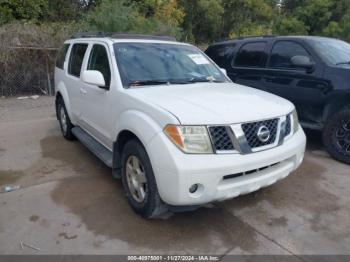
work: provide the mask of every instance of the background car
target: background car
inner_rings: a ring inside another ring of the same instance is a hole
[[[350,45],[343,41],[330,38],[306,36],[264,36],[260,37],[250,37],[216,43],[208,47],[206,54],[220,66],[226,70],[229,77],[236,83],[249,86],[276,94],[289,100],[295,104],[303,127],[310,129],[322,131],[324,144],[329,153],[337,160],[350,164]]]

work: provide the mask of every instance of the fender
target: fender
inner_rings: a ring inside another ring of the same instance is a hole
[[[322,118],[323,122],[326,122],[328,118],[328,117],[340,110],[346,108],[350,108],[350,92],[346,92],[342,91],[343,92],[336,92],[330,96],[324,109]]]
[[[155,135],[162,131],[162,127],[152,118],[148,115],[140,111],[136,110],[127,110],[120,114],[119,119],[118,117],[117,125],[115,129],[116,133],[113,136],[117,138],[115,142],[117,142],[118,136],[122,131],[127,130],[135,134],[146,148],[148,144]]]
[[[121,176],[121,153],[119,149],[120,143],[124,143],[123,139],[120,136],[124,130],[130,132],[138,138],[147,150],[147,146],[148,144],[156,134],[162,131],[162,128],[158,125],[156,121],[144,113],[140,111],[136,110],[127,110],[120,114],[119,119],[118,117],[117,125],[115,129],[115,133],[113,135],[116,139],[113,146],[113,174],[116,178]]]

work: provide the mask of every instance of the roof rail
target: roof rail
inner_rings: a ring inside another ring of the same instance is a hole
[[[71,36],[70,39],[83,38],[103,38],[107,37],[117,39],[137,39],[156,40],[171,41],[175,41],[177,40],[173,37],[169,36],[155,35],[144,35],[138,34],[124,33],[120,33],[100,32],[79,32],[81,33],[76,33]]]
[[[278,36],[276,35],[260,35],[256,36],[246,36],[238,37],[237,39],[241,40],[242,39],[257,38],[261,37],[262,38],[272,38]]]
[[[80,32],[73,34],[70,38],[70,39],[83,38],[95,38],[102,37],[109,37],[114,33],[98,32]]]
[[[142,39],[157,40],[172,41],[176,41],[176,39],[175,37],[159,35],[144,35],[138,34],[120,33],[116,33],[118,34],[113,34],[110,36],[111,38],[120,39]]]

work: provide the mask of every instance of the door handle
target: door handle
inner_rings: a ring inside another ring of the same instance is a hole
[[[87,93],[87,91],[85,89],[81,88],[80,89],[81,94],[86,95]]]

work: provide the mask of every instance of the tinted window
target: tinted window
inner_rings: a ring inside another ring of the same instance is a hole
[[[69,45],[70,44],[64,44],[64,46],[59,50],[56,61],[56,67],[63,69],[65,59],[67,51],[68,51]]]
[[[231,64],[231,62],[236,44],[229,44],[227,45],[215,45],[210,47],[206,50],[206,54],[218,65],[221,67],[225,67],[225,65],[230,64]]]
[[[253,43],[249,43],[242,46],[238,53],[236,57],[235,64],[235,66],[250,67],[263,67],[267,56],[265,52],[266,43],[264,42],[255,42]]]
[[[100,71],[103,75],[105,80],[106,86],[110,86],[111,73],[109,64],[108,55],[105,47],[101,45],[94,45],[91,51],[88,66],[88,70],[95,70]]]
[[[303,46],[295,42],[289,41],[278,41],[274,46],[271,53],[271,57],[270,59],[269,66],[275,68],[290,68],[288,69],[296,68],[291,62],[292,57],[297,56],[306,56],[310,58],[311,59],[310,55],[308,53]]]
[[[72,48],[71,54],[70,57],[68,69],[68,73],[77,77],[80,77],[80,73],[82,64],[86,50],[88,45],[86,44],[74,44]]]

